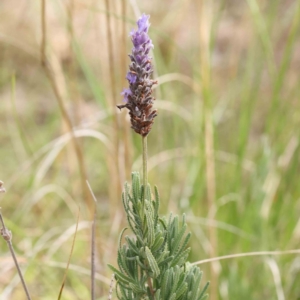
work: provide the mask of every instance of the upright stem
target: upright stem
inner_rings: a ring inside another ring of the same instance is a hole
[[[144,191],[143,200],[145,200],[146,194],[146,189],[148,182],[147,165],[147,136],[146,136],[142,138],[143,144],[143,181]]]
[[[146,189],[148,184],[147,181],[148,181],[147,176],[147,136],[143,136],[142,138],[143,156],[143,187],[142,204],[142,223],[144,219],[144,216],[145,202],[146,194]]]
[[[143,188],[142,207],[142,220],[144,220],[145,203],[147,186],[148,184],[148,180],[147,161],[147,136],[143,136],[142,138],[143,152]],[[147,273],[148,277],[147,280],[148,286],[150,290],[152,296],[154,297],[154,293],[155,295],[153,288],[152,281],[149,275]],[[146,265],[148,265],[148,264],[146,261]]]

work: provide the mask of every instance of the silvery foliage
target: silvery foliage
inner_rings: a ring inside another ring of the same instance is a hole
[[[126,213],[129,226],[133,234],[132,236],[125,236],[125,244],[121,244],[126,227],[122,232],[120,238],[117,261],[119,269],[109,265],[115,275],[117,282],[116,292],[119,300],[138,300],[142,299],[157,300],[203,300],[208,298],[206,291],[208,287],[208,283],[201,290],[200,285],[202,274],[198,266],[191,266],[187,261],[190,249],[187,245],[191,235],[190,233],[186,234],[187,225],[184,214],[180,223],[178,216],[170,214],[169,218],[161,218],[158,213],[160,201],[158,191],[155,186],[154,197],[152,195],[150,186],[148,185],[144,198],[143,187],[140,183],[140,178],[138,173],[132,173],[132,185],[131,192],[128,183],[125,184],[125,190],[122,195],[124,208]]]

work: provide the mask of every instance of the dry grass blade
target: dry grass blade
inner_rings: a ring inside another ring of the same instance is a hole
[[[271,258],[267,258],[266,261],[272,273],[276,290],[277,294],[277,299],[280,300],[285,300],[285,297],[284,292],[282,286],[282,282],[280,272],[278,265],[275,260]]]
[[[199,85],[190,77],[186,75],[179,73],[170,73],[159,76],[156,80],[158,81],[157,85],[154,86],[154,89],[161,85],[165,83],[168,83],[174,81],[178,81],[183,83],[190,87],[196,94],[200,95],[201,91]]]
[[[124,133],[124,156],[125,174],[125,178],[129,178],[131,173],[132,159],[133,154],[130,128],[127,126],[126,113],[122,113],[122,122],[121,126]],[[127,57],[127,39],[128,35],[125,21],[127,17],[127,5],[126,0],[122,0],[121,5],[121,14],[123,17],[121,28],[121,38],[122,40],[120,53],[121,69],[121,74],[125,74],[126,72],[128,55]],[[126,86],[127,82],[125,76],[121,81],[122,87]],[[120,171],[122,170],[120,167]]]
[[[243,257],[247,257],[272,255],[274,256],[281,255],[296,254],[300,254],[300,249],[292,249],[294,250],[278,251],[266,251],[250,252],[234,254],[217,257],[202,260],[192,263],[192,265],[198,265],[213,262],[227,259]]]
[[[91,300],[94,300],[95,298],[95,235],[96,225],[97,207],[97,200],[94,194],[88,181],[86,181],[88,187],[93,198],[95,202],[94,219],[93,217],[91,240]]]
[[[72,123],[67,111],[64,101],[63,96],[60,90],[55,70],[53,66],[53,56],[48,59],[46,53],[46,41],[47,43],[46,34],[46,4],[45,0],[42,0],[41,11],[41,29],[42,33],[41,48],[41,61],[43,68],[44,66],[45,73],[48,78],[51,85],[59,106],[63,119],[67,126],[68,131],[72,134],[72,140],[74,148],[78,163],[81,178],[81,182],[84,198],[89,209],[92,216],[92,200],[90,196],[89,192],[85,184],[85,180],[87,179],[87,172],[82,151],[80,146],[74,135]]]
[[[199,26],[199,42],[201,50],[199,55],[200,62],[201,89],[204,107],[203,109],[204,135],[205,159],[206,191],[208,210],[214,209],[216,200],[216,182],[215,159],[214,130],[212,100],[212,91],[211,72],[212,74],[210,41],[213,23],[213,14],[214,6],[213,2],[199,1],[198,10],[199,8],[199,17],[200,21]],[[217,265],[213,263],[210,267],[210,275],[211,281],[210,296],[211,300],[218,300],[218,279],[219,273]],[[218,247],[218,237],[216,227],[208,227],[208,234],[211,245],[209,256],[212,258],[217,255]]]
[[[75,232],[73,240],[70,254],[68,260],[64,275],[63,280],[58,297],[58,300],[60,300],[62,295],[63,290],[64,288],[67,275],[69,268],[70,262],[72,255],[75,243],[78,228],[80,213],[80,209],[79,207],[77,219]]]
[[[90,274],[90,269],[79,266],[78,265],[70,264],[69,266],[69,270],[72,270],[76,272],[76,274],[85,275],[89,276]],[[43,263],[46,265],[53,268],[61,268],[65,269],[66,267],[66,263],[64,262],[59,262],[50,260],[48,260]],[[107,286],[110,286],[111,280],[105,276],[99,273],[96,273],[95,275],[95,279],[99,281],[101,283]]]

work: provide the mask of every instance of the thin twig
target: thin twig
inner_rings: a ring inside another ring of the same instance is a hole
[[[6,241],[9,248],[10,252],[12,256],[16,267],[24,290],[27,298],[28,300],[32,300],[31,299],[28,289],[21,271],[21,269],[17,260],[12,243],[12,234],[10,230],[5,226],[4,220],[0,210],[0,221],[2,225],[2,227],[0,231],[1,235],[5,241]],[[4,193],[5,192],[5,188],[3,187],[3,183],[4,182],[0,181],[0,193]]]
[[[110,286],[108,300],[112,300],[112,296],[113,290],[114,279],[115,275],[113,273],[112,276]]]
[[[65,280],[66,282],[67,275],[69,268],[70,263],[74,248],[76,238],[77,234],[79,221],[80,213],[80,207],[79,207],[77,219],[75,231],[74,236],[72,243],[71,251],[69,256],[67,264],[64,275],[63,280],[58,297],[58,300],[60,300],[62,295],[63,290],[65,285]]]

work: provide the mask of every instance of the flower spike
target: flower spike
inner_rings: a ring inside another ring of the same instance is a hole
[[[122,93],[125,104],[116,106],[121,110],[123,108],[128,108],[131,122],[131,126],[135,132],[145,137],[149,134],[155,118],[157,115],[157,111],[152,109],[154,99],[152,95],[152,86],[157,82],[151,79],[152,71],[153,73],[151,58],[149,55],[150,50],[154,47],[151,40],[148,35],[149,25],[150,27],[149,18],[151,16],[143,14],[137,22],[138,28],[137,30],[132,30],[130,34],[133,45],[132,53],[129,55],[131,63],[126,77],[129,83],[129,88],[124,89]]]

